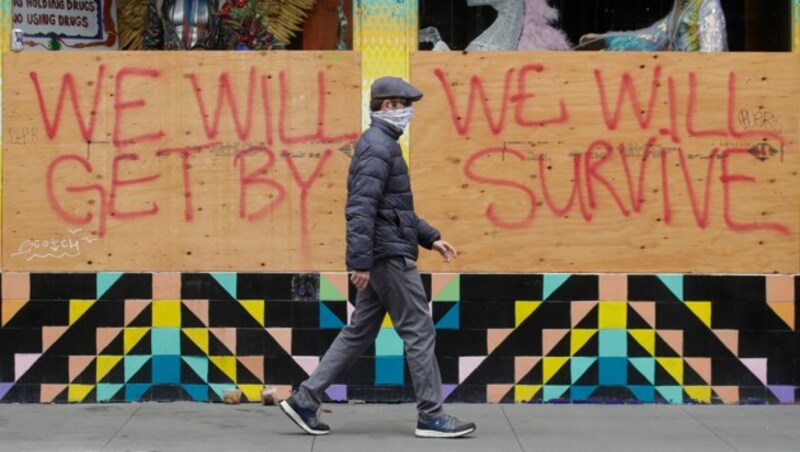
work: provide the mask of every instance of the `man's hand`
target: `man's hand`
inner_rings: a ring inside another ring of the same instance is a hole
[[[455,248],[445,240],[439,240],[433,243],[433,249],[440,253],[443,257],[445,263],[449,263],[453,259],[457,258],[457,252]]]
[[[350,279],[359,291],[362,291],[368,286],[370,278],[370,271],[362,271],[354,270],[351,275]]]

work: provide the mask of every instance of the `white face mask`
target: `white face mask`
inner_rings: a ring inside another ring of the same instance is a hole
[[[402,131],[404,130],[410,121],[414,113],[414,109],[412,105],[398,110],[389,110],[374,112],[372,117],[377,117],[390,123],[398,128]]]

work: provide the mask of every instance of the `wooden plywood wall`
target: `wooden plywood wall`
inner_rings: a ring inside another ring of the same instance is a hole
[[[447,267],[432,255],[425,256],[422,267],[437,270],[509,272],[615,272],[796,273],[800,271],[800,185],[798,151],[800,84],[800,56],[791,54],[581,53],[419,53],[412,57],[412,80],[426,95],[416,108],[412,137],[412,170],[418,213],[437,226],[462,251],[458,262]]]
[[[338,269],[343,268],[345,181],[354,143],[360,130],[360,56],[353,52],[207,52],[199,53],[154,52],[108,53],[18,53],[5,55],[3,95],[3,269],[9,271],[145,270],[150,271],[234,270],[287,271]]]

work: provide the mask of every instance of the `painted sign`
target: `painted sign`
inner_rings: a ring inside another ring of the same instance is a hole
[[[25,48],[33,50],[100,49],[117,49],[116,8],[116,0],[13,0],[12,15],[13,28],[23,30]]]

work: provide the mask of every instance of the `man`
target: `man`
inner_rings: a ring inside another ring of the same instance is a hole
[[[313,435],[329,434],[330,428],[318,419],[323,391],[374,341],[387,311],[405,345],[406,357],[417,401],[418,421],[415,435],[422,437],[447,438],[464,436],[476,430],[475,424],[462,422],[442,411],[441,377],[434,352],[435,331],[428,307],[427,299],[416,265],[419,245],[439,252],[447,263],[456,257],[456,249],[441,238],[440,233],[415,214],[408,170],[397,141],[413,115],[412,103],[422,99],[422,93],[400,78],[383,77],[376,80],[371,87],[372,124],[357,143],[348,178],[348,198],[346,206],[347,236],[346,265],[352,272],[350,279],[357,289],[356,307],[349,324],[338,335],[314,372],[291,397],[281,402],[279,407],[304,431]]]

